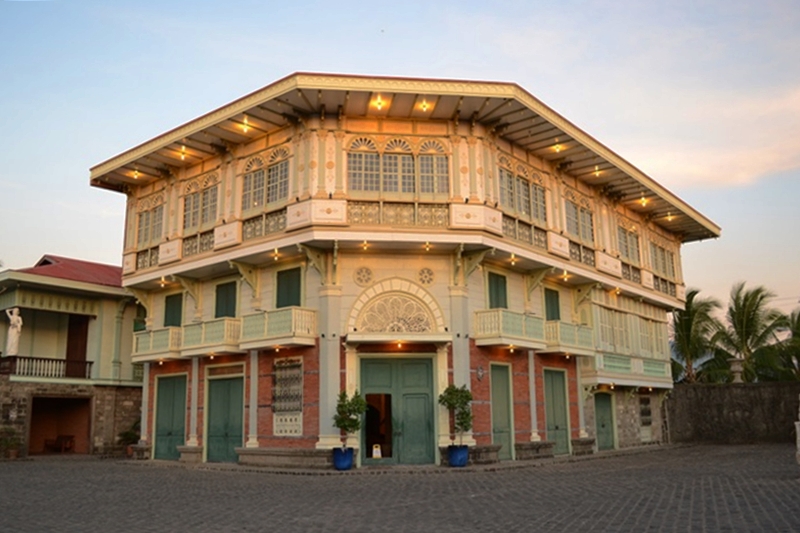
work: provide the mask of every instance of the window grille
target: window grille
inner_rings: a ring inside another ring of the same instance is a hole
[[[302,412],[303,404],[303,376],[302,359],[298,358],[284,358],[275,360],[274,369],[273,412],[277,413],[296,412]]]

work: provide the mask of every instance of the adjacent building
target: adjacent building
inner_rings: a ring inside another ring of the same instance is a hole
[[[361,465],[436,463],[450,440],[450,420],[436,398],[449,383],[466,384],[474,394],[474,459],[519,460],[543,454],[583,453],[662,441],[662,402],[671,385],[667,314],[683,305],[685,289],[680,260],[681,244],[719,236],[721,229],[685,202],[515,84],[507,83],[296,73],[92,167],[90,184],[127,195],[122,282],[146,310],[146,329],[134,335],[132,361],[144,364],[142,440],[154,458],[290,465],[327,465],[340,436],[331,423],[339,390],[360,391],[370,404],[361,433],[351,438]]]
[[[120,267],[45,254],[33,267],[0,272],[0,349],[5,350],[0,359],[0,427],[11,428],[22,445],[22,452],[31,454],[50,453],[106,454],[118,452],[118,434],[132,429],[140,417],[142,366],[131,363],[131,350],[137,307],[133,298],[122,288]],[[11,331],[9,321],[11,314],[21,317],[21,330]],[[15,336],[10,344],[8,336]]]

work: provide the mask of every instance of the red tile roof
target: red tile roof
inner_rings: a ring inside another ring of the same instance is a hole
[[[15,270],[19,272],[88,283],[116,287],[121,287],[122,273],[122,267],[51,255],[45,255],[33,267]]]

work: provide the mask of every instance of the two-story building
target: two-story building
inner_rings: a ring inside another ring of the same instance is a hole
[[[122,272],[120,267],[45,254],[33,267],[0,272],[0,350],[4,351],[0,360],[0,427],[11,427],[22,444],[23,453],[49,453],[108,454],[118,449],[118,434],[132,428],[141,415],[142,367],[131,362],[131,347],[137,312],[135,300],[121,285]],[[21,319],[21,330],[10,328],[11,315]]]
[[[92,167],[90,183],[128,196],[122,282],[147,310],[147,329],[135,334],[132,360],[145,364],[142,435],[154,458],[293,465],[325,465],[341,437],[331,424],[338,392],[360,390],[370,405],[363,430],[352,440],[362,465],[434,463],[450,440],[450,420],[436,398],[449,383],[466,384],[474,394],[475,425],[467,439],[481,456],[496,454],[500,460],[524,459],[551,450],[559,455],[630,446],[662,440],[662,401],[671,384],[667,313],[682,306],[684,287],[680,261],[680,244],[718,236],[721,229],[665,188],[515,84],[505,83],[296,73]]]

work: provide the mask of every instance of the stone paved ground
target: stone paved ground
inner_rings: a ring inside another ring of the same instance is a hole
[[[497,471],[426,468],[340,475],[311,476],[188,468],[168,464],[72,459],[44,459],[0,463],[0,532],[91,532],[134,531],[246,532],[265,531],[288,532],[465,532],[476,531],[597,532],[800,532],[800,470],[790,445],[761,445],[757,446],[701,446],[658,449],[644,453]]]

